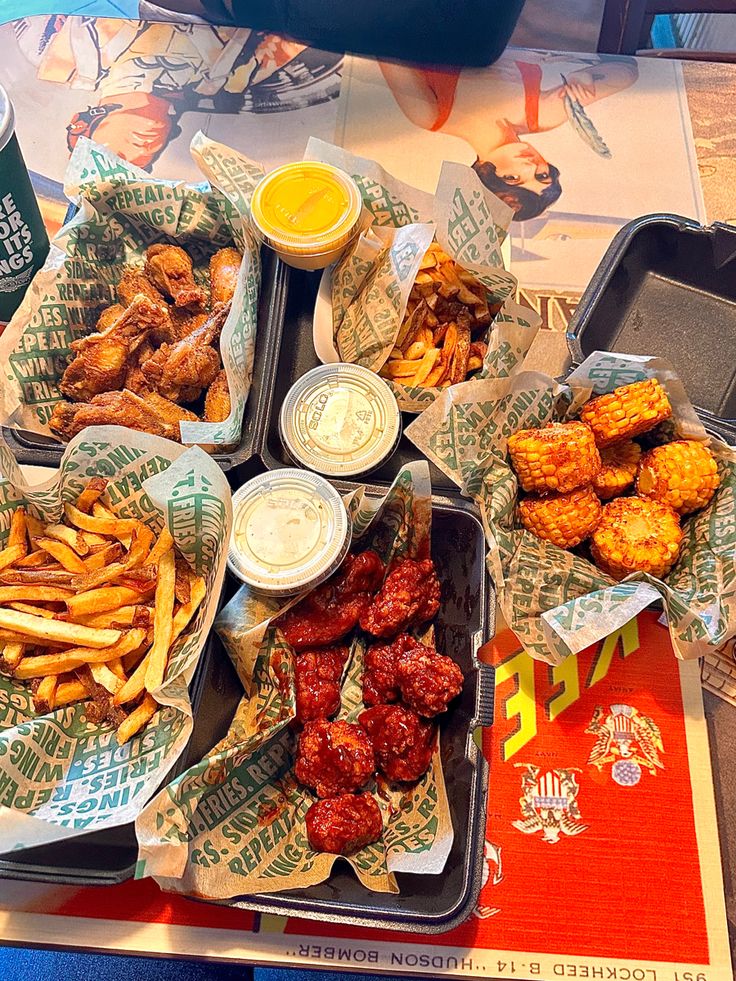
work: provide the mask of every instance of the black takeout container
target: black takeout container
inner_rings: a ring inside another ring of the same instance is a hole
[[[283,320],[283,305],[286,301],[286,269],[273,253],[264,249],[262,253],[262,275],[258,314],[255,352],[251,390],[246,402],[240,440],[237,445],[224,452],[215,452],[211,454],[223,471],[227,472],[251,459],[256,450],[256,435],[262,428],[260,418],[268,392],[263,389],[264,380],[268,377],[267,363],[270,333],[274,324],[280,324]],[[50,437],[20,429],[2,427],[3,437],[19,463],[23,464],[58,468],[66,446]]]
[[[707,228],[692,220],[669,214],[653,214],[632,221],[617,233],[580,301],[567,330],[568,345],[573,362],[578,365],[595,350],[664,357],[673,364],[706,429],[729,443],[736,443],[736,229],[718,222]]]

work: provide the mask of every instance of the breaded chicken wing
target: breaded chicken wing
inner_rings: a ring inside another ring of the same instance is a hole
[[[229,417],[231,409],[231,403],[226,373],[223,368],[218,374],[210,386],[205,399],[204,418],[206,422],[221,422]]]
[[[234,248],[229,247],[221,249],[214,253],[210,260],[209,268],[211,300],[213,308],[218,304],[228,302],[232,299],[236,288],[238,275],[242,259],[241,254]]]
[[[179,419],[197,420],[195,415],[172,404],[165,414],[161,409],[157,411],[154,405],[131,392],[125,390],[98,394],[88,403],[59,403],[55,406],[49,421],[50,430],[68,441],[88,426],[105,425],[121,425],[140,431],[147,432],[174,440],[180,440]]]
[[[145,274],[164,295],[171,298],[176,307],[203,306],[207,301],[206,292],[195,283],[191,258],[183,249],[177,246],[158,243],[151,246],[146,250]]]

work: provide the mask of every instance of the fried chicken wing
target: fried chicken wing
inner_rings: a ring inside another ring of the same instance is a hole
[[[345,855],[352,854],[366,845],[378,840],[382,836],[383,827],[381,811],[375,799],[368,793],[358,795],[348,794],[315,802],[308,810],[305,816],[307,835],[310,845],[316,851]]]
[[[335,797],[357,790],[368,780],[375,770],[375,759],[372,745],[366,733],[361,726],[343,721],[333,722],[319,720],[308,722],[300,736],[294,770],[297,780],[314,789],[319,798]]]
[[[204,306],[207,301],[207,294],[194,280],[191,257],[179,246],[163,244],[154,244],[147,249],[144,273],[164,295],[170,297],[177,307],[196,306]]]
[[[197,416],[172,404],[168,419],[158,412],[149,399],[143,399],[128,390],[102,393],[97,395],[88,403],[56,403],[49,422],[50,429],[63,439],[70,440],[87,426],[102,425],[122,425],[140,431],[147,432],[174,440],[180,440],[179,419],[189,419],[196,421]]]
[[[378,767],[391,781],[406,782],[419,780],[429,767],[435,744],[436,727],[433,723],[419,717],[417,713],[401,705],[381,705],[365,710],[358,718],[372,741]]]
[[[184,307],[171,307],[170,312],[171,328],[169,341],[173,343],[183,339],[188,336],[204,324],[208,320],[209,314],[207,311],[199,311]]]
[[[414,625],[428,621],[436,615],[440,604],[440,585],[432,559],[420,560],[402,559],[392,564],[382,588],[360,618],[360,624],[363,630],[377,637],[392,637]]]
[[[116,303],[102,310],[95,326],[96,333],[102,333],[116,321],[125,311],[125,305],[120,303]]]
[[[399,700],[400,694],[396,673],[399,657],[406,651],[417,645],[417,641],[408,634],[401,634],[389,644],[374,644],[368,647],[365,655],[362,688],[363,702],[369,706],[392,703]]]
[[[348,656],[349,649],[343,646],[304,651],[296,655],[295,673],[296,677],[296,721],[303,724],[316,719],[326,719],[335,714],[340,707],[340,698],[342,671]]]
[[[236,288],[238,275],[242,259],[241,255],[235,248],[227,247],[219,250],[212,255],[209,266],[211,301],[213,308],[218,304],[228,302],[232,299]]]
[[[162,294],[140,268],[133,266],[126,266],[116,288],[117,295],[120,301],[124,306],[128,306],[136,295],[142,294],[168,312],[168,306]]]
[[[464,677],[460,668],[451,658],[423,645],[416,645],[400,656],[396,671],[396,676],[403,700],[421,716],[432,717],[445,711],[448,705],[462,690]]]
[[[221,422],[229,417],[231,409],[231,402],[226,373],[223,368],[209,387],[205,400],[204,419],[209,422]]]
[[[178,402],[192,402],[213,382],[221,367],[219,352],[212,345],[217,339],[229,312],[229,305],[219,307],[199,328],[173,345],[164,344],[146,361],[141,364],[142,373],[152,388],[165,398]]]
[[[160,307],[142,294],[138,294],[124,312],[102,332],[89,335],[73,342],[71,346],[75,356],[66,369],[60,384],[61,392],[73,401],[86,401],[98,394],[120,389],[125,382],[131,356],[145,339],[149,332],[163,324],[165,315]]]
[[[338,571],[325,582],[275,621],[289,644],[297,651],[315,647],[323,647],[335,644],[357,625],[361,615],[368,607],[383,578],[384,566],[378,554],[370,550],[355,555],[349,554]]]
[[[129,359],[124,385],[124,388],[142,397],[148,398],[152,394],[152,389],[141,369],[141,364],[152,356],[154,352],[154,347],[147,338],[139,346]]]

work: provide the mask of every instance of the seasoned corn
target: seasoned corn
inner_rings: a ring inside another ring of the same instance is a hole
[[[687,440],[679,440],[649,450],[642,458],[637,479],[637,492],[640,496],[650,498],[669,505],[681,515],[700,509],[709,503],[720,483],[716,462],[708,448],[703,443]]]
[[[519,513],[520,519],[525,528],[540,538],[566,549],[574,547],[588,537],[598,524],[602,510],[600,502],[592,487],[588,486],[563,494],[555,494],[526,497],[519,502]]]
[[[546,427],[519,431],[509,438],[508,447],[512,464],[523,489],[528,492],[549,492],[566,493],[576,488],[590,484],[601,468],[600,456],[591,431],[588,426],[580,422],[554,423]]]
[[[592,399],[581,409],[580,419],[593,430],[598,447],[603,448],[616,443],[626,441],[651,429],[672,415],[672,409],[664,390],[657,379],[652,378],[617,388],[612,392]]]
[[[646,572],[661,578],[666,575],[677,560],[682,543],[683,535],[676,512],[666,504],[636,497],[615,499],[603,507],[601,518],[591,538],[591,551],[595,562],[603,571],[618,579],[636,571]]]
[[[599,498],[606,500],[624,493],[634,484],[641,455],[641,447],[636,443],[630,441],[625,443],[620,443],[603,449],[600,454],[602,466],[600,471],[593,481],[593,487]]]

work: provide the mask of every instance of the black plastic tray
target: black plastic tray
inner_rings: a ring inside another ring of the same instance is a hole
[[[130,879],[134,873],[138,849],[133,823],[83,834],[70,839],[9,853],[0,857],[0,877],[58,884],[89,885],[113,885]],[[221,696],[232,687],[232,678],[226,676],[230,664],[217,649],[214,632],[207,641],[190,686],[194,723],[193,731],[188,744],[166,779],[166,783],[199,760],[224,736],[230,721],[222,715],[220,705]]]
[[[240,442],[230,453],[212,453],[213,458],[225,473],[248,461],[255,452],[256,433],[262,430],[260,415],[266,404],[263,383],[268,374],[266,362],[269,335],[272,325],[283,323],[283,305],[286,300],[286,269],[269,249],[262,252],[262,282],[259,300],[258,322],[252,384],[245,410]],[[58,467],[66,446],[51,438],[23,430],[2,427],[2,435],[19,463],[40,466]]]
[[[477,727],[493,724],[494,679],[492,666],[479,664],[476,652],[494,634],[495,598],[485,566],[485,538],[480,521],[470,503],[433,496],[432,553],[442,585],[442,606],[435,623],[438,648],[456,659],[466,675],[463,691],[440,724],[442,762],[455,838],[443,872],[439,875],[397,873],[400,894],[373,893],[361,885],[346,862],[338,860],[327,882],[304,889],[241,897],[221,903],[253,911],[429,934],[445,932],[464,921],[473,912],[481,887],[489,767],[474,737]],[[219,692],[220,720],[231,718],[243,691],[232,668],[223,674],[225,688]],[[354,488],[355,484],[336,484],[343,493]],[[375,496],[386,490],[373,485],[368,492]]]
[[[574,362],[578,364],[594,351],[603,350],[642,355],[656,354],[672,362],[705,426],[729,442],[736,442],[736,229],[717,223],[709,227],[676,215],[654,214],[630,222],[616,235],[580,301],[568,327],[568,346]]]
[[[279,319],[273,317],[269,323],[265,371],[269,372],[262,389],[265,395],[263,419],[264,427],[260,434],[259,454],[265,466],[270,469],[294,465],[283,447],[279,434],[278,421],[280,409],[291,386],[305,373],[320,364],[314,349],[313,338],[313,315],[320,279],[320,275],[291,268],[279,285],[287,294],[284,315]],[[370,472],[369,480],[378,484],[390,484],[407,463],[424,457],[402,432],[399,444],[393,455],[380,467]],[[451,491],[457,493],[458,487],[430,461],[432,487],[442,492]],[[411,413],[402,413],[402,427],[408,426],[417,416]]]

